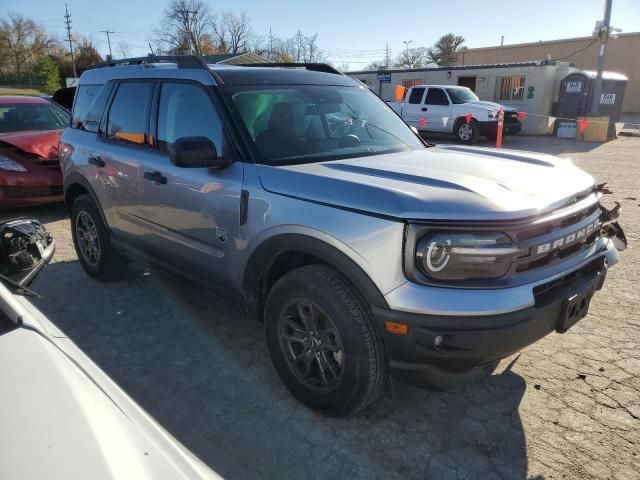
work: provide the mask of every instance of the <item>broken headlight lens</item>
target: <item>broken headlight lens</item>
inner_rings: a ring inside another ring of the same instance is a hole
[[[416,251],[416,264],[421,272],[432,279],[442,281],[454,281],[478,279],[496,279],[505,275],[514,259],[522,252],[509,237],[502,233],[437,232],[426,235],[418,244]]]
[[[0,170],[12,171],[17,172],[27,172],[28,170],[17,162],[7,157],[0,155]]]

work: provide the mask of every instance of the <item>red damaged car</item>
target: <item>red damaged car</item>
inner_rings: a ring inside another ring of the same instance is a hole
[[[58,142],[61,131],[69,125],[70,115],[65,109],[45,99],[34,97],[0,96],[0,210],[8,208],[63,201],[62,177],[58,159]]]

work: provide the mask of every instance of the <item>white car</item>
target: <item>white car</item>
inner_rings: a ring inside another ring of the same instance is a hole
[[[54,242],[41,225],[33,219],[21,219],[0,224],[0,431],[0,479],[38,479],[216,479],[220,477],[191,453],[157,423],[34,306],[24,296],[34,293],[27,287],[53,254]]]
[[[517,134],[522,127],[517,110],[493,102],[481,101],[471,89],[465,87],[446,85],[417,85],[406,90],[403,102],[388,102],[391,107],[404,119],[406,123],[422,132],[453,133],[461,143],[470,144],[476,141],[480,134],[494,141],[497,133],[498,113],[501,108],[504,112],[504,135]]]

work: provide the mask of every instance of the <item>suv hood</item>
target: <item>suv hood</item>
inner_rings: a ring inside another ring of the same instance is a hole
[[[401,219],[444,220],[506,220],[530,217],[562,207],[589,193],[594,188],[594,179],[567,160],[538,153],[472,147],[442,146],[423,150],[299,165],[279,166],[259,165],[259,174],[264,188],[270,192],[344,208]]]

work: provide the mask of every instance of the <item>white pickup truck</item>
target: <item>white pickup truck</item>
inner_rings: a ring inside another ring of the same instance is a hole
[[[473,91],[466,87],[447,85],[417,85],[406,90],[403,102],[388,102],[391,107],[410,125],[422,132],[453,133],[461,143],[470,144],[476,141],[479,135],[495,140],[497,131],[498,113],[500,109],[504,109],[504,135],[519,133],[522,127],[516,109],[491,102],[479,100]]]

